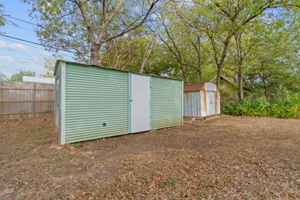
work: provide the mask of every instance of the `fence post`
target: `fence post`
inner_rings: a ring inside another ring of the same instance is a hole
[[[34,119],[35,117],[35,105],[36,101],[35,103],[36,91],[36,83],[34,83],[33,88],[32,104],[32,115]]]

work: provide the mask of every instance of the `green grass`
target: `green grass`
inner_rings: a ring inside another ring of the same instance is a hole
[[[165,189],[165,188],[174,187],[176,185],[177,181],[175,178],[171,177],[168,177],[160,184],[160,188]]]

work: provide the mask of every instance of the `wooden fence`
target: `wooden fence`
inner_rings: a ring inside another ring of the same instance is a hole
[[[0,81],[0,120],[10,119],[31,118],[49,115],[53,114],[54,108],[54,102],[55,92],[53,84],[37,83],[20,82],[16,82]]]

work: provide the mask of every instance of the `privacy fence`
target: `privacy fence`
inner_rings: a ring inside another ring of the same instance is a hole
[[[20,82],[16,82],[0,81],[0,120],[10,119],[31,118],[50,115],[54,112],[54,100],[55,92],[53,84],[37,83]]]

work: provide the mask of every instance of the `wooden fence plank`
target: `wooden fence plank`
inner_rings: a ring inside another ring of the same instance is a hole
[[[31,88],[0,88],[0,90],[33,90],[35,89]],[[54,89],[50,89],[44,88],[46,89],[38,88],[36,89],[35,90],[38,91],[54,91]]]
[[[10,119],[27,118],[35,117],[35,114],[40,114],[36,116],[47,114],[51,114],[54,110],[54,100],[55,94],[54,85],[52,84],[38,83],[18,82],[0,81],[0,120],[6,119]]]

